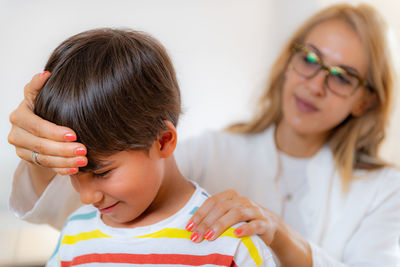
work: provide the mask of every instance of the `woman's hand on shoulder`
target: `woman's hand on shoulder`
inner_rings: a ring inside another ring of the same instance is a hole
[[[195,242],[200,242],[204,239],[212,241],[214,240],[230,227],[240,222],[246,222],[235,229],[234,233],[237,237],[241,237],[255,234],[260,235],[267,245],[271,244],[278,226],[280,218],[272,212],[256,204],[247,198],[239,195],[235,190],[227,190],[208,198],[192,217],[187,226],[186,229],[192,232],[191,240]]]
[[[64,175],[77,172],[79,167],[87,164],[86,153],[86,149],[82,144],[75,142],[76,138],[74,131],[66,127],[58,126],[35,115],[33,111],[35,97],[50,76],[50,72],[45,72],[40,74],[36,74],[28,84],[24,87],[24,99],[15,110],[11,113],[9,118],[12,125],[11,131],[8,136],[8,142],[15,146],[17,155],[24,160],[33,163],[33,151],[38,153],[36,158],[37,162],[43,167],[51,168],[57,173]]]
[[[256,204],[247,198],[241,196],[236,192],[232,190],[228,190],[215,195],[207,199],[192,217],[185,229],[192,232],[191,240],[195,242],[201,242],[204,238],[210,241],[214,240],[230,227],[240,222],[246,222],[234,230],[235,236],[242,237],[252,235],[259,235],[266,245],[270,247],[278,258],[282,266],[309,267],[313,265],[311,248],[307,241],[288,225],[276,214]]]

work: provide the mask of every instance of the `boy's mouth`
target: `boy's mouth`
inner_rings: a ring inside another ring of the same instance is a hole
[[[103,208],[98,208],[101,213],[103,214],[112,212],[113,210],[117,205],[118,203],[119,205],[119,201],[110,206]]]

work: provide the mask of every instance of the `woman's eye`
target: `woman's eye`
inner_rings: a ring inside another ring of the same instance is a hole
[[[341,83],[346,84],[350,84],[349,80],[343,75],[341,74],[337,74],[339,75],[335,75],[335,78]]]

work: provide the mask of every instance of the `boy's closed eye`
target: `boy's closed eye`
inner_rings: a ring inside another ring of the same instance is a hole
[[[108,174],[110,174],[112,170],[112,169],[107,170],[103,171],[104,170],[93,172],[93,176],[99,178],[104,178],[108,176]]]

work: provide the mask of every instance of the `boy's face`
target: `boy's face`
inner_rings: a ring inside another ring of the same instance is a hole
[[[97,208],[102,214],[102,220],[107,224],[114,227],[129,227],[130,224],[148,209],[156,198],[163,180],[163,162],[157,152],[156,143],[154,143],[149,152],[143,151],[123,151],[104,158],[105,165],[92,173],[80,173],[71,176],[71,183],[80,195],[81,201],[85,204],[91,204]]]

